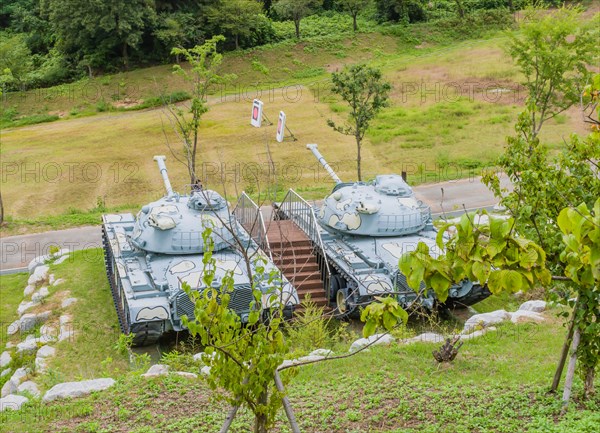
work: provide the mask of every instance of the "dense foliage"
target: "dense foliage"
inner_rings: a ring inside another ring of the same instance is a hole
[[[481,10],[502,10],[504,15],[493,18],[495,29],[498,22],[505,24],[506,9],[515,2],[508,0],[471,0],[426,2],[422,0],[219,0],[215,1],[131,0],[100,1],[70,0],[5,0],[0,7],[0,85],[9,90],[48,86],[86,75],[90,76],[150,64],[172,62],[172,48],[189,48],[200,44],[215,35],[223,34],[227,39],[218,46],[220,50],[246,48],[308,36],[320,30],[327,35],[355,30],[369,31],[376,22],[394,24],[455,18],[459,16],[456,5],[461,5],[460,21],[442,22],[442,26],[465,24]],[[299,29],[305,18],[314,15],[324,15],[339,23],[333,30],[317,25],[307,31]]]

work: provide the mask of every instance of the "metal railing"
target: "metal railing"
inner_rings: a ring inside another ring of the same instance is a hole
[[[242,193],[233,211],[234,216],[246,230],[252,238],[269,257],[272,262],[273,260],[272,254],[263,217],[259,207],[244,191]]]
[[[319,261],[325,288],[327,288],[329,284],[331,273],[320,231],[320,227],[317,220],[313,207],[297,193],[293,189],[289,189],[286,195],[279,206],[278,212],[285,218],[289,219],[303,231],[311,241],[313,245],[313,251],[317,249],[321,258]]]

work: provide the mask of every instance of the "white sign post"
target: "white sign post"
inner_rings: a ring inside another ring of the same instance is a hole
[[[286,138],[285,133],[286,128],[290,135],[286,137],[293,138],[293,141],[297,141],[297,139],[291,131],[286,124],[286,116],[284,112],[280,110],[278,121],[276,135],[276,140],[281,143]]]
[[[278,120],[276,136],[276,140],[281,143],[284,139],[286,116],[284,112],[280,111]]]
[[[263,115],[263,102],[257,99],[256,98],[253,102],[251,120],[251,125],[255,127],[260,128],[262,123]]]

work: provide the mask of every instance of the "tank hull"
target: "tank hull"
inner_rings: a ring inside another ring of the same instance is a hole
[[[142,346],[156,343],[165,333],[172,331],[182,331],[186,329],[182,320],[183,315],[193,320],[195,306],[188,296],[181,288],[181,282],[186,281],[193,289],[202,290],[203,254],[189,254],[181,255],[148,253],[130,241],[129,234],[133,232],[136,220],[132,214],[111,214],[103,216],[102,234],[106,271],[121,332],[125,334],[134,334],[133,342],[134,346]],[[251,282],[247,274],[244,256],[232,248],[212,252],[216,262],[216,282],[228,272],[233,272],[234,290],[231,296],[230,307],[236,311],[243,321],[247,318],[253,298]],[[289,282],[282,275],[281,292],[285,315],[289,317],[298,301],[297,294]],[[266,259],[245,233],[245,241],[249,243],[249,252],[255,250]],[[266,266],[266,272],[277,268],[269,261]]]

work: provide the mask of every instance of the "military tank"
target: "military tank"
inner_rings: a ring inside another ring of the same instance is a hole
[[[419,241],[429,245],[430,254],[435,257],[441,253],[436,243],[437,230],[433,226],[430,208],[416,198],[411,188],[399,174],[379,175],[371,182],[343,182],[320,153],[316,144],[306,145],[337,184],[315,213],[320,226],[324,252],[328,261],[331,274],[326,292],[331,305],[335,307],[338,316],[357,315],[360,306],[364,306],[371,302],[375,296],[394,295],[403,307],[417,306],[432,309],[438,304],[432,289],[424,296],[420,296],[408,286],[406,277],[398,268],[399,258],[405,253],[415,249]],[[445,306],[466,306],[474,304],[490,295],[487,287],[473,281],[464,281],[451,287]]]
[[[215,261],[215,287],[227,272],[231,272],[234,279],[234,286],[229,305],[241,318],[243,322],[247,321],[254,297],[252,291],[253,283],[263,291],[262,307],[267,310],[273,302],[282,302],[284,306],[284,315],[290,318],[298,299],[296,291],[283,275],[275,292],[265,283],[269,273],[277,268],[230,212],[227,202],[218,192],[197,187],[189,195],[179,195],[172,189],[168,176],[164,156],[154,156],[166,187],[166,195],[161,199],[143,206],[135,218],[131,213],[103,215],[103,242],[106,270],[121,330],[125,334],[134,334],[133,344],[137,346],[153,344],[166,332],[184,330],[182,315],[193,319],[195,306],[186,292],[182,290],[182,282],[188,283],[193,290],[202,290],[206,288],[202,280],[204,267],[203,260],[205,245],[203,234],[208,227],[212,228],[213,254]],[[264,281],[251,281],[259,277],[253,271],[253,262],[248,265],[242,250],[250,257],[263,257]]]

